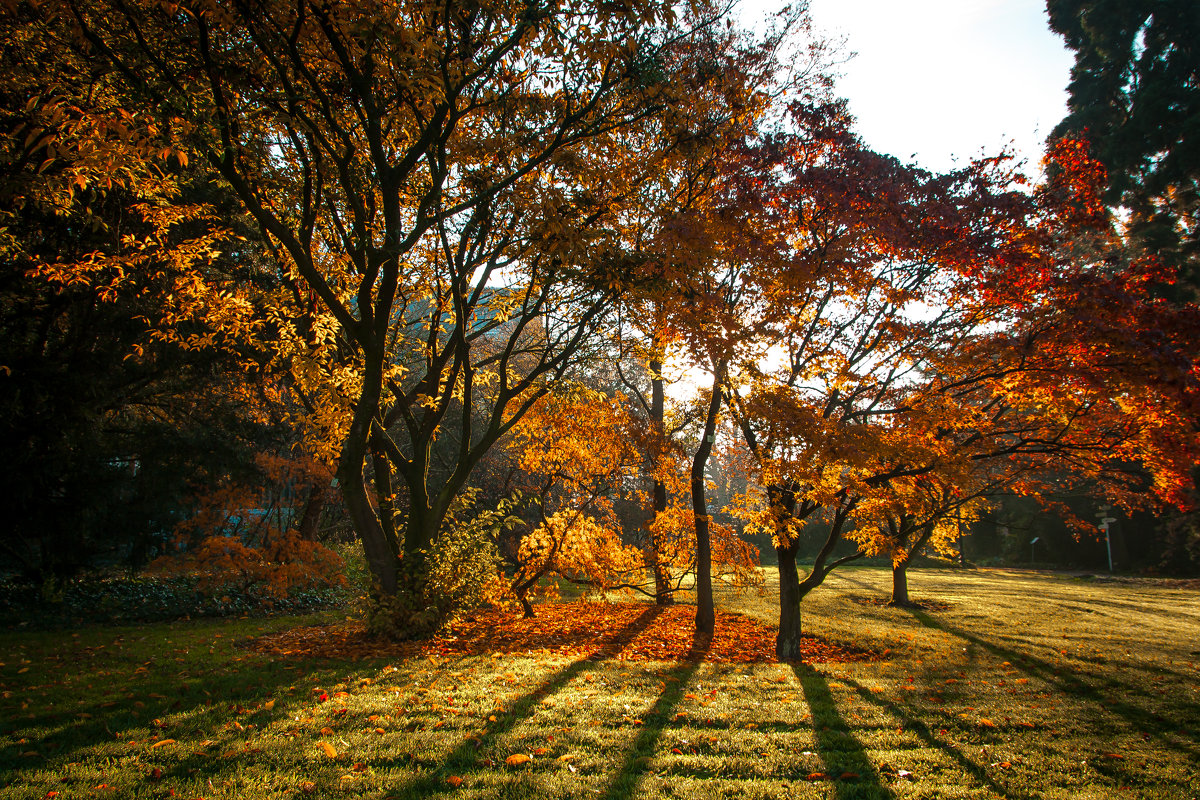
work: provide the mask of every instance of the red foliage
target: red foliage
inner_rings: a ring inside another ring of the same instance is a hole
[[[572,602],[539,604],[537,618],[526,620],[505,611],[487,610],[457,622],[438,635],[421,642],[390,643],[369,637],[363,624],[351,622],[334,625],[298,628],[253,639],[249,648],[275,657],[352,659],[419,656],[456,657],[497,653],[565,656],[632,661],[677,661],[698,660],[727,663],[759,663],[775,661],[775,629],[756,620],[735,613],[717,612],[716,633],[707,647],[695,639],[694,607],[684,605],[661,607],[635,603]],[[803,660],[810,663],[867,660],[878,657],[870,651],[806,636],[802,644]]]

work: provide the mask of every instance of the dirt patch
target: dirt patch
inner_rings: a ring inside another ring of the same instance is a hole
[[[952,605],[944,602],[927,600],[910,600],[908,604],[904,607],[930,611],[948,611]],[[893,605],[889,597],[871,595],[852,595],[849,599],[858,604],[885,607]]]
[[[248,649],[274,657],[348,659],[424,656],[454,657],[497,653],[585,657],[631,661],[679,661],[698,660],[722,663],[774,663],[775,629],[754,619],[737,614],[716,612],[716,635],[707,643],[695,640],[693,606],[656,607],[633,603],[576,602],[536,605],[537,618],[529,619],[498,610],[482,611],[451,625],[446,631],[424,641],[393,643],[368,636],[362,623],[350,621],[333,625],[304,627],[258,637],[245,643]],[[872,660],[880,656],[871,651],[807,636],[801,642],[804,663]]]

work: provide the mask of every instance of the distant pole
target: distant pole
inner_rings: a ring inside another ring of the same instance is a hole
[[[960,566],[965,566],[964,541],[962,523],[961,506],[956,511],[956,515],[958,546],[959,554],[958,552]]]
[[[1109,516],[1109,512],[1112,507],[1107,504],[1102,504],[1097,515],[1100,519],[1100,530],[1105,534],[1108,565],[1108,570],[1110,574],[1114,572],[1112,554],[1110,528],[1110,524],[1117,520],[1113,517]]]
[[[1101,524],[1101,530],[1105,533],[1108,564],[1108,571],[1113,574],[1113,566],[1111,540],[1109,529],[1110,524],[1107,518]]]

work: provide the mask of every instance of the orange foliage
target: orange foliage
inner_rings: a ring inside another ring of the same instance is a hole
[[[643,459],[644,432],[618,401],[577,386],[570,391],[545,398],[517,424],[509,446],[525,476],[524,491],[535,493],[541,508],[541,521],[522,537],[516,556],[517,570],[511,585],[519,597],[531,590],[542,576],[556,575],[603,590],[632,590],[653,594],[652,559],[678,581],[695,570],[694,513],[684,505],[687,495],[686,481],[668,456],[659,460],[663,479],[671,487],[669,508],[651,521],[649,533],[656,546],[645,550],[623,542],[609,496],[638,471]],[[761,584],[757,549],[740,539],[732,528],[712,522],[712,551],[717,574],[738,587]]]
[[[262,486],[229,481],[196,498],[194,513],[176,526],[176,546],[184,549],[184,553],[163,555],[150,564],[148,570],[162,574],[197,576],[200,592],[214,595],[231,590],[263,594],[270,598],[283,598],[292,590],[345,584],[341,557],[317,542],[303,539],[292,523],[298,522],[300,501],[305,493],[298,490],[315,482],[329,482],[328,469],[310,460],[259,453],[255,461],[264,479]]]
[[[369,637],[360,623],[298,628],[253,639],[250,648],[274,657],[345,659],[422,656],[454,658],[473,655],[507,654],[605,658],[628,661],[678,661],[695,660],[730,663],[761,663],[774,661],[774,630],[762,622],[735,613],[717,612],[716,632],[709,643],[697,639],[692,606],[655,607],[638,603],[541,603],[537,619],[521,619],[502,611],[484,611],[455,622],[429,639],[420,642],[388,643]],[[858,661],[878,658],[877,653],[811,636],[803,637],[801,656],[808,663]]]
[[[209,536],[181,557],[162,556],[149,566],[151,572],[197,576],[197,590],[205,594],[214,595],[232,591],[264,595],[269,598],[284,598],[293,590],[345,585],[342,560],[337,554],[316,542],[301,539],[295,530],[289,530],[271,538],[258,547],[248,546],[237,538],[224,536]]]

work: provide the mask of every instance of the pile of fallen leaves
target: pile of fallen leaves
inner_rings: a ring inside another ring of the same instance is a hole
[[[775,630],[756,620],[735,613],[716,612],[716,631],[710,642],[697,639],[694,626],[695,607],[682,605],[662,607],[633,603],[576,602],[538,604],[535,619],[525,619],[503,610],[482,610],[456,622],[430,639],[411,642],[389,642],[370,637],[361,623],[350,621],[332,625],[304,627],[259,637],[246,643],[251,650],[278,657],[354,659],[381,657],[433,656],[445,658],[498,653],[565,656],[634,661],[702,661],[732,663],[774,662]],[[802,647],[804,663],[865,660],[876,657],[874,653],[805,635]]]

